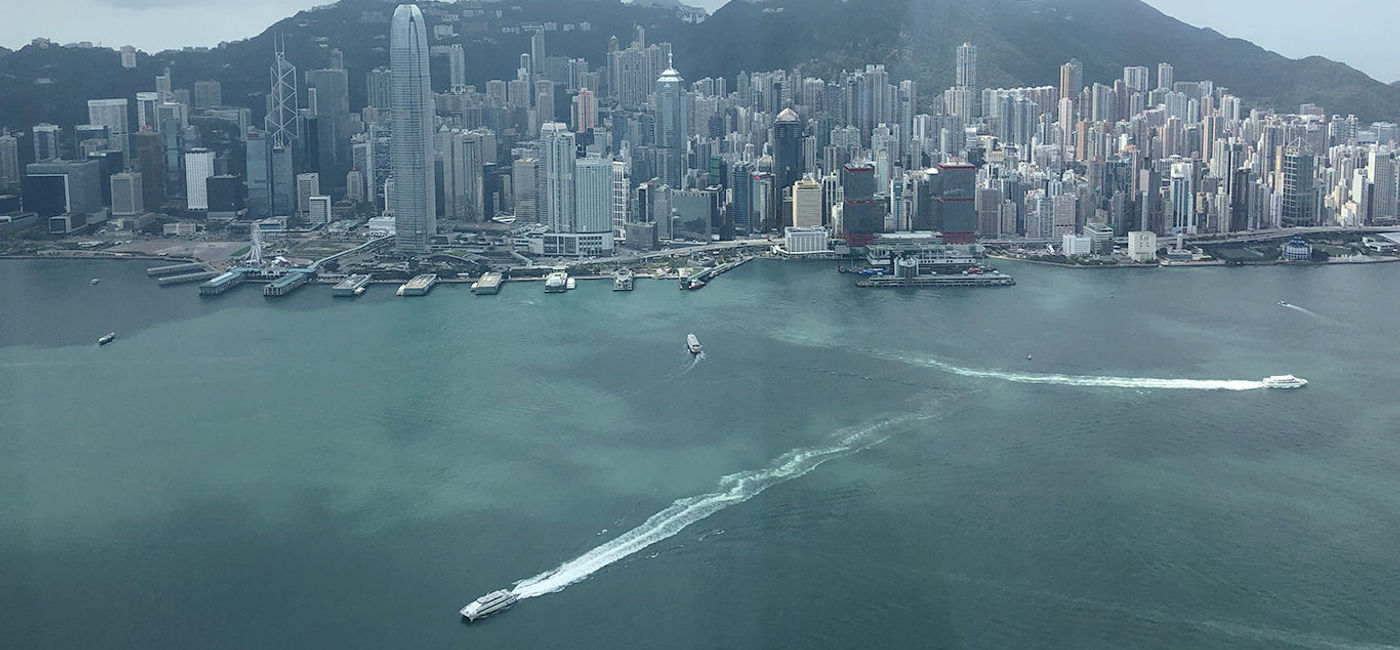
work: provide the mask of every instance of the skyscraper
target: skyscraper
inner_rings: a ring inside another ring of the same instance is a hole
[[[89,123],[108,127],[110,149],[124,152],[129,150],[127,141],[129,132],[128,100],[120,98],[88,100]]]
[[[802,146],[804,135],[804,126],[797,113],[790,108],[786,108],[777,115],[773,128],[774,171],[779,188],[790,188],[802,177],[804,169]]]
[[[18,146],[18,139],[7,131],[0,132],[0,193],[14,187],[18,187],[20,182]]]
[[[298,105],[296,68],[286,60],[284,47],[279,43],[274,51],[274,61],[270,69],[270,92],[268,96],[268,109],[265,119],[265,126],[274,146],[288,147],[300,139],[300,123],[297,119]]]
[[[1144,66],[1128,66],[1123,68],[1123,80],[1126,87],[1131,90],[1144,92],[1148,90],[1148,69]]]
[[[34,162],[45,162],[61,158],[59,146],[61,128],[56,125],[45,123],[41,123],[32,127],[34,154]]]
[[[208,201],[206,179],[214,175],[214,153],[207,149],[197,148],[185,153],[185,179],[187,202],[187,209],[192,210],[208,210]]]
[[[387,68],[377,67],[366,73],[367,106],[379,109],[389,109],[391,105],[391,73]]]
[[[345,69],[330,68],[309,71],[306,76],[308,85],[315,90],[317,98],[315,110],[318,150],[316,165],[323,181],[322,188],[327,195],[335,195],[343,188],[342,183],[351,166],[349,98],[348,78]]]
[[[564,123],[550,122],[541,126],[540,147],[542,162],[541,169],[543,191],[539,197],[539,208],[542,223],[547,224],[553,232],[562,233],[574,232],[576,145],[574,135]]]
[[[436,208],[434,155],[432,139],[434,111],[429,72],[429,47],[425,22],[422,13],[416,5],[398,5],[393,15],[390,32],[390,59],[394,124],[391,141],[397,251],[406,254],[418,254],[427,250],[430,237],[436,233]]]
[[[1316,156],[1312,153],[1311,145],[1300,138],[1282,150],[1280,173],[1282,178],[1281,188],[1282,198],[1281,223],[1282,227],[1309,226],[1319,225],[1317,207],[1318,198],[1315,181]]]
[[[658,176],[661,182],[675,189],[680,189],[684,178],[686,149],[688,135],[687,104],[683,87],[683,79],[673,66],[669,66],[655,81],[655,114],[654,121]]]
[[[465,92],[466,80],[466,64],[465,51],[461,44],[452,44],[449,48],[449,64],[450,90],[454,93],[460,93]]]
[[[1376,146],[1370,151],[1368,159],[1367,180],[1372,186],[1370,215],[1374,219],[1383,219],[1396,217],[1399,211],[1397,203],[1396,162],[1386,146]]]
[[[976,89],[976,71],[977,47],[966,42],[957,48],[956,86],[961,88]]]
[[[796,182],[792,187],[792,202],[793,208],[792,225],[796,227],[822,226],[822,200],[823,188],[819,183],[811,179],[804,178]]]
[[[575,167],[575,196],[576,202],[574,232],[583,233],[606,233],[612,231],[612,162],[596,156],[591,156],[577,161]]]
[[[1173,65],[1163,62],[1158,64],[1158,81],[1157,88],[1161,89],[1172,90],[1174,83],[1174,76]]]
[[[1071,58],[1068,62],[1062,65],[1060,71],[1060,99],[1077,99],[1079,94],[1083,87],[1083,65],[1077,58]]]
[[[842,168],[841,181],[843,195],[842,218],[842,228],[847,242],[853,246],[862,246],[869,245],[873,239],[873,234],[883,229],[883,215],[878,215],[875,197],[875,169],[873,163],[849,163]]]
[[[142,178],[140,172],[113,174],[109,179],[111,195],[112,213],[117,216],[128,216],[140,214],[144,211],[144,207],[142,191]]]
[[[194,108],[199,109],[209,108],[223,105],[222,98],[221,84],[219,81],[207,80],[203,80],[194,82],[193,94]]]

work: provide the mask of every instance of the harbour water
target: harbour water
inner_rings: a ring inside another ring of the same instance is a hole
[[[1017,287],[868,291],[820,263],[751,262],[696,291],[676,291],[674,281],[636,280],[636,292],[613,292],[610,281],[579,282],[577,291],[546,296],[537,284],[506,284],[498,296],[473,297],[465,285],[445,285],[417,301],[394,298],[394,285],[374,285],[357,301],[333,300],[328,286],[312,286],[270,302],[254,284],[201,300],[192,286],[157,288],[140,262],[0,260],[0,646],[22,648],[472,647],[477,648],[879,648],[1388,648],[1400,643],[1400,349],[1396,345],[1400,265],[1089,271],[1002,264]],[[523,598],[511,611],[465,627],[456,612],[466,602],[495,588],[514,587]],[[1290,372],[1312,381],[1303,391],[1264,390],[1258,378]],[[706,353],[693,359],[683,346],[687,331],[703,340]],[[99,348],[95,338],[111,330],[118,340]]]

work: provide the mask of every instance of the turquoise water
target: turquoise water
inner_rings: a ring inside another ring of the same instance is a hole
[[[1400,266],[1083,271],[1004,264],[1020,283],[1012,289],[866,291],[821,264],[748,264],[695,293],[643,279],[630,295],[593,281],[566,295],[545,295],[537,284],[508,284],[498,297],[472,297],[463,286],[441,286],[425,299],[395,298],[389,284],[347,302],[316,286],[271,302],[253,285],[207,300],[188,287],[160,289],[142,273],[146,263],[0,260],[0,621],[7,647],[551,647],[1368,648],[1400,643],[1400,454],[1395,295]],[[509,614],[462,626],[455,610],[484,591],[519,584],[526,597]],[[1258,378],[1287,372],[1312,380],[1303,391],[1259,390]],[[692,330],[707,348],[697,362],[682,347]],[[99,349],[94,339],[112,329],[119,340]]]

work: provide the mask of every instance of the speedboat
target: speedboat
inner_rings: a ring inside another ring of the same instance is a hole
[[[1277,304],[1281,306],[1287,307],[1291,304],[1283,300],[1279,300]]]
[[[98,278],[95,277],[90,280],[90,284],[94,286],[100,284],[101,280],[102,279]]]
[[[509,608],[518,600],[517,596],[509,590],[501,589],[486,594],[469,603],[460,610],[460,614],[469,621],[474,621]]]
[[[1300,388],[1308,384],[1308,380],[1290,375],[1281,375],[1263,378],[1262,382],[1267,388],[1290,389]]]
[[[110,332],[98,338],[97,342],[100,346],[105,345],[115,340],[116,336],[115,332]]]
[[[687,348],[692,355],[697,355],[701,353],[702,347],[698,339],[693,333],[688,333],[686,339]]]

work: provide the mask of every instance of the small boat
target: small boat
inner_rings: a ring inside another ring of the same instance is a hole
[[[1279,300],[1277,304],[1280,306],[1288,307],[1291,306],[1288,302],[1283,300]]]
[[[693,333],[688,333],[686,339],[687,350],[693,355],[697,355],[701,353],[702,347],[698,339]]]
[[[1262,382],[1267,388],[1288,389],[1294,389],[1306,386],[1309,382],[1305,379],[1289,375],[1265,377]]]
[[[115,332],[110,332],[98,338],[97,342],[99,346],[108,344],[115,340],[116,336]]]
[[[486,594],[466,605],[460,610],[460,614],[469,621],[474,621],[509,608],[518,600],[517,596],[509,590],[501,589]]]
[[[1032,355],[1028,354],[1026,357],[1027,361],[1032,360]]]
[[[90,280],[90,284],[94,286],[100,284],[101,280],[100,278],[93,278]]]
[[[568,277],[566,281],[566,290],[574,290],[576,287],[576,278],[572,277]]]

